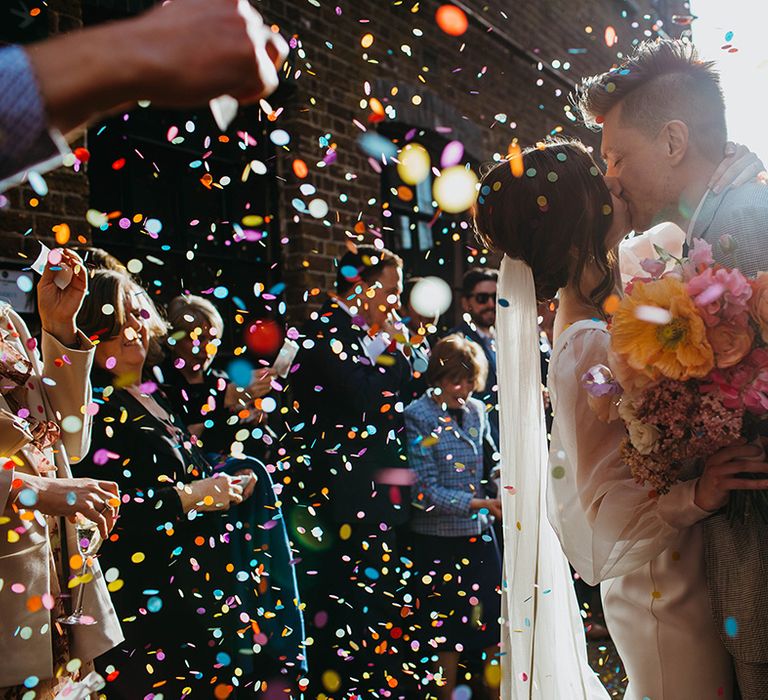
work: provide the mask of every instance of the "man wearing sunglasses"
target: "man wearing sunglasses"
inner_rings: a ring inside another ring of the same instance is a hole
[[[450,332],[459,333],[479,344],[483,349],[488,361],[489,369],[485,388],[475,396],[486,403],[494,444],[498,445],[499,432],[495,337],[496,301],[498,271],[490,268],[471,268],[464,275],[462,283],[462,297],[463,321]]]

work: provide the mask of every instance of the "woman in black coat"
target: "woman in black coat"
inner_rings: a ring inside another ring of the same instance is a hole
[[[100,553],[127,642],[98,659],[97,666],[108,679],[107,698],[135,698],[162,692],[166,700],[192,692],[192,697],[211,698],[216,685],[243,686],[287,670],[297,676],[303,665],[303,627],[290,552],[282,518],[266,468],[255,460],[230,461],[218,474],[200,451],[154,382],[141,382],[150,339],[146,321],[150,317],[147,294],[123,273],[99,270],[93,274],[90,293],[77,321],[87,334],[99,337],[93,373],[95,416],[90,454],[76,466],[78,474],[114,479],[120,485],[121,503],[119,522]]]

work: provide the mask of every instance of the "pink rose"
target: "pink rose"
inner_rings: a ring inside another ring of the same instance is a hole
[[[665,272],[666,266],[666,262],[657,259],[647,258],[640,262],[640,267],[654,279],[658,279]]]
[[[709,267],[714,266],[714,259],[712,253],[712,246],[701,238],[697,238],[693,240],[691,249],[688,257],[696,266]]]
[[[710,384],[701,386],[704,391],[718,391],[725,407],[746,410],[758,415],[765,415],[768,411],[768,350],[761,348],[757,348],[750,353],[744,361],[727,370],[715,370],[709,375]]]
[[[707,337],[713,349],[715,360],[715,366],[721,369],[732,367],[738,363],[750,353],[754,339],[754,333],[748,324],[737,322],[722,322],[707,329]]]
[[[729,321],[735,321],[742,318],[753,292],[748,280],[740,271],[723,268],[714,268],[708,267],[688,281],[686,288],[687,292],[693,299],[707,326],[712,327],[722,320]]]
[[[753,293],[749,303],[749,311],[751,316],[760,329],[761,337],[764,342],[768,342],[768,273],[762,271],[751,283]]]

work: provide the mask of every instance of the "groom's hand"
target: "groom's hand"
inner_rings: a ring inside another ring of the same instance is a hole
[[[753,445],[738,445],[722,449],[706,461],[704,470],[696,485],[694,503],[703,510],[714,513],[727,504],[731,490],[761,490],[768,489],[768,463],[764,461],[753,461],[763,453],[760,447]],[[740,478],[736,475],[744,472],[765,474],[765,478],[758,479]]]

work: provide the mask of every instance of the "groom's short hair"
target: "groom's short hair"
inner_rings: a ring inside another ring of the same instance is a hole
[[[586,125],[594,129],[599,129],[604,117],[612,108],[621,103],[621,125],[639,129],[650,135],[656,135],[664,124],[675,119],[687,123],[691,139],[706,157],[718,161],[722,158],[727,136],[724,99],[714,62],[701,60],[695,47],[687,41],[664,39],[644,41],[620,65],[605,73],[587,78],[578,86],[572,99]]]

